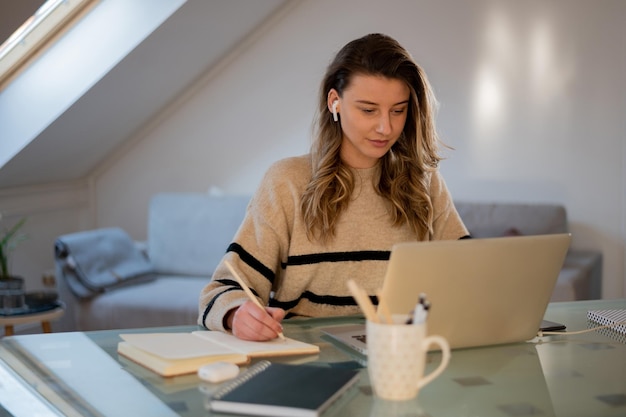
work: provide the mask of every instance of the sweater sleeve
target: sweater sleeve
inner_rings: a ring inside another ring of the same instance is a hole
[[[433,230],[432,240],[450,240],[459,239],[465,236],[469,235],[468,231],[456,209],[445,182],[438,170],[432,172],[430,183],[430,190],[434,213]]]
[[[212,330],[225,331],[224,319],[228,311],[242,304],[248,299],[223,262],[227,260],[260,300],[262,305],[268,305],[271,291],[275,288],[277,277],[280,273],[282,263],[286,261],[289,248],[289,240],[300,195],[299,187],[291,179],[298,178],[299,164],[290,159],[278,162],[271,167],[265,175],[257,191],[251,200],[245,217],[225,255],[215,271],[210,282],[205,286],[200,295],[198,324]]]

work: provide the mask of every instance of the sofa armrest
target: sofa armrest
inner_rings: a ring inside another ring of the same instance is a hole
[[[576,299],[580,300],[589,299],[602,299],[602,253],[598,251],[588,250],[577,250],[571,249],[568,253],[564,262],[563,269],[570,268],[577,269],[584,279],[576,290]]]
[[[65,314],[53,323],[53,328],[55,332],[61,332],[76,331],[78,324],[77,320],[80,300],[73,294],[68,285],[63,274],[63,269],[59,264],[55,264],[55,274],[56,288],[59,300],[63,302],[65,306]]]
[[[135,241],[134,243],[136,248],[147,258],[145,259],[149,259],[148,242],[146,241]]]

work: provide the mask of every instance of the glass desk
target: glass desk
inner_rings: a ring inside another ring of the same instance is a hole
[[[626,344],[618,333],[594,331],[586,334],[548,336],[528,342],[481,348],[454,350],[448,367],[441,376],[421,390],[417,400],[395,403],[378,400],[373,396],[364,365],[366,358],[339,347],[320,332],[319,327],[363,321],[357,317],[305,319],[285,322],[284,333],[289,337],[320,345],[320,355],[282,358],[274,361],[297,363],[314,362],[325,366],[363,369],[360,382],[337,401],[324,416],[488,416],[515,417],[535,415],[548,416],[626,416]],[[49,415],[91,416],[213,416],[206,407],[208,396],[220,386],[203,382],[195,375],[163,378],[117,355],[116,348],[120,333],[193,331],[197,326],[46,334],[6,337],[0,344],[0,383],[10,377],[18,381],[33,399],[49,409]],[[552,303],[545,314],[546,319],[565,324],[570,332],[590,327],[586,317],[587,309],[626,308],[626,299]],[[438,352],[429,353],[429,367],[439,362]]]

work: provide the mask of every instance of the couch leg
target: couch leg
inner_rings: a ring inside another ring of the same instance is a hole
[[[43,321],[41,322],[42,330],[45,333],[51,333],[51,325],[49,321]]]

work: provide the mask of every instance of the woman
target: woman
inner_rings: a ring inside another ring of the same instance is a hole
[[[246,217],[211,281],[201,292],[199,323],[211,330],[231,331],[237,337],[248,340],[268,340],[277,337],[282,329],[280,323],[285,316],[324,316],[354,314],[360,312],[345,283],[352,278],[372,296],[381,287],[391,248],[395,243],[407,241],[462,238],[468,234],[437,169],[440,159],[434,121],[435,100],[425,74],[403,47],[387,35],[371,34],[346,44],[338,53],[326,72],[320,91],[316,138],[310,154],[278,161],[267,172],[250,203]],[[248,299],[223,262],[227,260],[266,306],[263,311]]]

